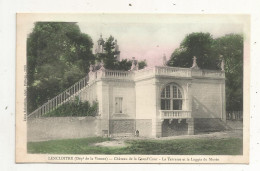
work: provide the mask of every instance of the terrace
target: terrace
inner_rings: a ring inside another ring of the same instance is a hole
[[[204,70],[198,69],[184,68],[174,67],[158,66],[154,66],[156,67],[147,68],[139,70],[125,71],[113,70],[101,69],[97,71],[93,72],[91,71],[89,74],[90,82],[95,80],[98,79],[110,79],[131,80],[139,80],[147,78],[162,76],[163,77],[167,77],[186,78],[190,78],[194,77],[195,78],[200,77],[205,78],[224,79],[225,77],[225,73],[224,71],[212,70]]]

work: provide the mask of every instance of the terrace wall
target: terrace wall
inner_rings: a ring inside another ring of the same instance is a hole
[[[100,135],[100,120],[95,118],[96,117],[45,117],[47,118],[43,117],[42,118],[38,118],[30,119],[27,121],[27,138],[28,142],[38,141],[42,141],[58,139],[63,139],[82,138],[95,136]]]

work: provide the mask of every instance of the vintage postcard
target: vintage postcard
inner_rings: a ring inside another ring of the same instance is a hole
[[[16,163],[182,163],[249,163],[249,105],[250,15],[212,14],[203,15],[151,14],[55,14],[18,13],[17,18],[16,96]]]

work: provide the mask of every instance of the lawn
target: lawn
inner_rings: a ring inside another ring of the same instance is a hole
[[[107,141],[112,141],[111,138],[94,137],[90,138],[74,139],[59,140],[55,140],[40,142],[29,142],[27,145],[28,149],[28,153],[57,154],[155,154],[182,155],[242,155],[242,139],[238,138],[214,139],[186,139],[164,140],[157,139],[149,140],[126,140],[127,146],[123,147],[101,147],[93,146],[94,143],[102,142]]]

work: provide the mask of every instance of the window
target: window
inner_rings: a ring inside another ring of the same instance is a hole
[[[171,84],[169,85],[168,85],[162,90],[161,95],[161,110],[182,110],[183,98],[182,94],[180,90],[176,85]]]
[[[121,97],[116,97],[115,100],[115,113],[122,113],[122,106],[123,98]]]

